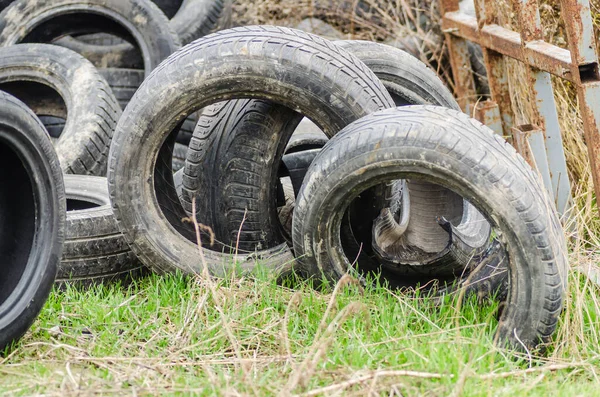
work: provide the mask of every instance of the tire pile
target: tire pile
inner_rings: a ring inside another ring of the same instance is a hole
[[[359,41],[332,41],[300,30],[269,26],[252,26],[226,29],[231,22],[231,4],[226,0],[14,0],[0,14],[0,179],[1,254],[7,270],[0,279],[0,347],[6,346],[25,332],[43,305],[54,282],[105,282],[118,278],[131,278],[143,271],[201,273],[206,267],[214,277],[253,272],[259,266],[282,278],[293,273],[320,283],[334,283],[349,272],[365,283],[379,282],[391,288],[418,288],[438,297],[457,291],[505,300],[496,337],[503,345],[526,350],[547,342],[555,329],[562,306],[567,268],[565,240],[552,204],[533,171],[506,141],[478,122],[461,113],[451,93],[431,70],[406,52],[382,44]]]

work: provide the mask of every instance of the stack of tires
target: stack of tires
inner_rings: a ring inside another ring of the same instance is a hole
[[[350,272],[364,283],[377,282],[396,289],[421,289],[438,296],[459,291],[506,300],[497,334],[502,345],[530,349],[546,341],[555,330],[562,303],[566,268],[565,241],[550,200],[531,169],[502,138],[460,112],[454,98],[438,77],[421,62],[401,50],[373,42],[329,40],[300,30],[269,26],[238,27],[207,35],[178,49],[176,14],[170,19],[148,0],[46,0],[48,9],[25,0],[17,0],[0,14],[0,43],[10,44],[0,56],[14,71],[23,64],[21,77],[0,77],[0,89],[18,97],[40,117],[50,117],[47,130],[60,129],[58,117],[65,121],[54,147],[65,175],[67,200],[66,239],[59,272],[60,280],[99,281],[140,270],[143,266],[160,273],[180,272],[194,274],[206,271],[215,276],[253,272],[259,265],[281,278],[292,273],[327,285]],[[135,84],[116,82],[108,74],[133,74],[138,72]],[[71,49],[48,44],[16,44],[34,42],[68,45]],[[125,63],[135,54],[140,63]],[[193,125],[186,138],[185,123]],[[56,18],[40,18],[56,11]],[[183,1],[180,10],[194,1]]]
[[[0,281],[0,350],[24,333],[42,307],[54,281],[89,283],[128,278],[142,271],[142,264],[132,252],[119,229],[110,202],[106,177],[108,155],[116,125],[122,111],[146,76],[181,45],[214,31],[228,27],[231,22],[231,2],[227,0],[122,0],[51,0],[33,1],[0,1],[0,145],[3,183],[0,189],[0,220],[2,239],[0,253],[6,270]],[[187,146],[181,146],[179,163],[183,163]],[[188,142],[194,123],[187,133]]]

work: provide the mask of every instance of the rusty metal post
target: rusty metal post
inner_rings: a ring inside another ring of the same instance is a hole
[[[561,0],[562,11],[564,18],[572,60],[570,72],[572,76],[577,90],[580,110],[583,121],[586,144],[588,149],[592,174],[597,199],[600,206],[600,79],[598,68],[598,59],[591,15],[589,0]]]
[[[500,115],[501,128],[499,134],[509,139],[511,134],[511,130],[513,125],[513,113],[509,86],[504,56],[497,52],[482,46],[482,51],[486,68],[490,90],[491,100],[497,104]],[[498,24],[497,10],[492,1],[479,0],[475,0],[475,9],[478,22],[478,29],[481,30],[487,25]]]
[[[566,215],[572,204],[570,184],[565,156],[550,74],[533,67],[529,67],[531,97],[535,99],[533,119],[530,121],[545,132],[545,150],[549,169],[550,181],[544,179],[544,183],[551,183],[547,187],[560,215]],[[519,17],[519,21],[521,30],[522,46],[526,48],[529,43],[543,40],[538,4],[537,0],[514,0],[514,8]],[[532,144],[538,145],[539,141],[535,138]],[[541,150],[540,148],[531,147],[534,152]],[[540,165],[540,160],[536,157],[536,164]]]
[[[455,96],[459,105],[463,111],[469,114],[473,105],[477,98],[474,79],[471,65],[468,44],[466,40],[452,34],[452,29],[448,30],[444,30],[445,37],[449,53],[451,54],[450,59],[454,82],[454,90]],[[459,0],[441,0],[441,9],[442,15],[446,12],[459,11]]]
[[[488,101],[478,102],[476,105],[474,110],[475,118],[488,127],[493,130],[496,134],[503,135],[503,129],[502,120],[498,104],[495,102],[490,100],[486,100]]]
[[[513,127],[512,134],[513,132],[514,145],[517,150],[540,176],[541,180],[550,195],[552,192],[552,188],[549,162],[547,157],[545,145],[544,131],[538,127],[530,124],[526,124],[517,127]]]

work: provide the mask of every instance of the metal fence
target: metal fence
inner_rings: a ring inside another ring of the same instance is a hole
[[[571,204],[570,185],[551,79],[551,75],[567,80],[573,84],[577,91],[580,112],[583,120],[585,139],[588,149],[596,197],[600,198],[600,77],[589,0],[560,0],[561,11],[567,34],[568,50],[543,41],[538,0],[512,0],[513,10],[517,17],[519,33],[498,25],[498,12],[495,0],[475,0],[476,17],[459,12],[459,0],[441,0],[442,26],[448,46],[455,84],[455,94],[463,110],[475,113],[481,121],[503,135],[511,137],[516,148],[540,173],[546,187],[554,199],[559,213],[566,215]],[[507,76],[505,57],[510,57],[528,66],[528,88],[535,101],[531,124],[516,126]],[[471,68],[467,41],[478,43],[482,48],[490,89],[491,99],[483,102],[476,102],[475,83]]]

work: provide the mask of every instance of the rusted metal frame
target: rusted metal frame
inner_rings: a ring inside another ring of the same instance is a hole
[[[512,105],[510,92],[508,78],[504,56],[492,50],[486,49],[483,52],[491,95],[491,99],[498,105],[500,116],[500,120],[502,128],[502,134],[505,139],[510,139],[512,129],[514,122]]]
[[[513,112],[508,79],[504,57],[503,55],[486,47],[482,47],[483,56],[488,78],[488,83],[490,88],[491,100],[498,106],[495,112],[499,113],[500,128],[495,130],[507,139],[511,139],[511,130],[513,126]],[[498,23],[497,16],[497,10],[492,1],[480,0],[475,0],[475,9],[478,21],[478,29],[481,30],[487,25]],[[483,119],[479,120],[487,124]]]
[[[442,25],[443,32],[480,44],[481,46],[510,57],[567,80],[574,82],[571,69],[571,56],[569,51],[543,41],[532,41],[523,46],[519,33],[510,30],[494,24],[485,26],[479,31],[476,18],[455,11],[443,14]]]
[[[475,87],[475,83],[470,60],[470,55],[467,41],[449,32],[445,32],[445,37],[449,53],[454,82],[454,93],[458,103],[462,110],[469,115],[472,111],[472,107],[477,99],[477,95]],[[457,11],[459,8],[459,0],[441,0],[441,7],[442,15],[446,12]]]
[[[572,203],[571,191],[558,116],[550,74],[531,66],[528,72],[531,83],[529,85],[531,97],[535,100],[531,122],[544,132],[544,139],[534,139],[530,141],[532,152],[537,153],[536,164],[540,165],[541,159],[539,159],[540,153],[545,152],[547,159],[544,165],[548,167],[550,180],[545,179],[544,183],[556,206],[558,213],[566,216]],[[524,47],[530,42],[543,40],[538,4],[537,0],[513,0],[513,7],[518,16],[522,43]]]
[[[580,110],[583,121],[586,144],[588,150],[596,197],[600,199],[600,77],[598,71],[598,63],[589,0],[561,0],[561,4],[563,15],[569,15],[568,19],[564,17],[570,52],[574,61],[571,66],[571,73],[574,77],[577,91]]]
[[[475,109],[474,114],[474,118],[475,118],[495,132],[495,133],[500,135],[504,135],[501,114],[497,103],[491,100],[487,100],[482,102],[477,103]]]

